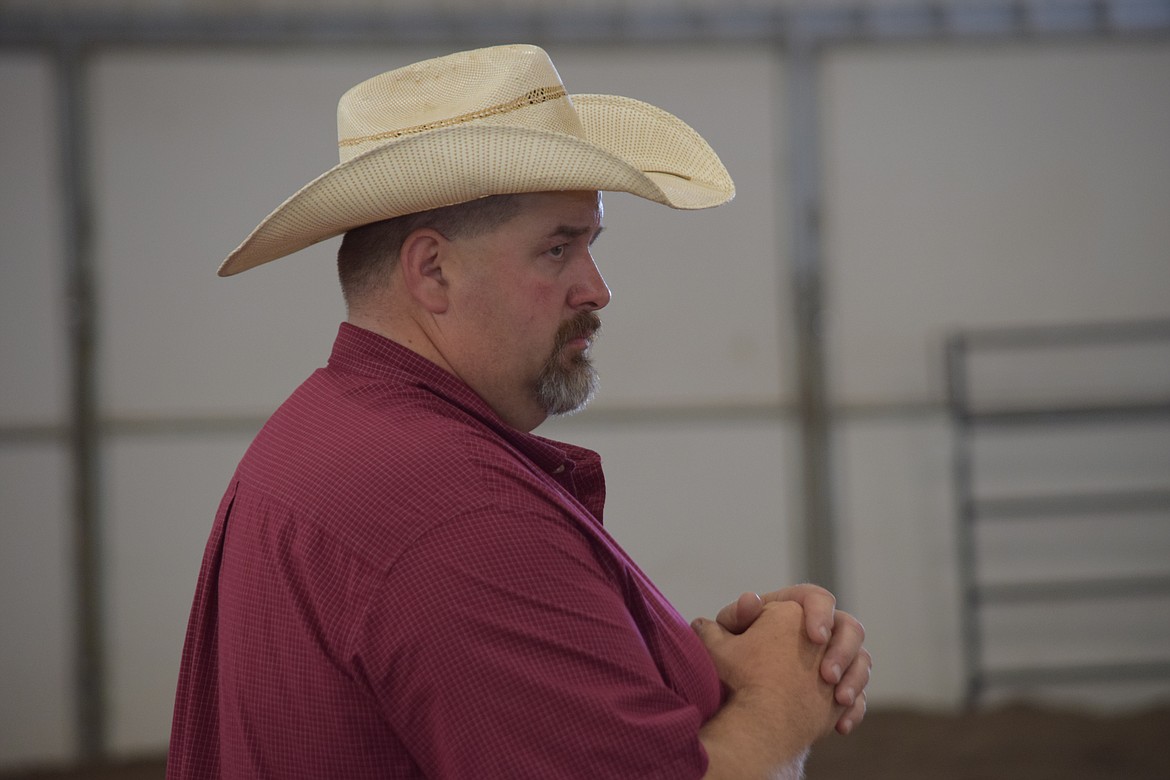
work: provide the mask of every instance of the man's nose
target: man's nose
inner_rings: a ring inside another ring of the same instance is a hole
[[[611,300],[611,292],[592,257],[590,255],[585,272],[585,277],[574,289],[571,303],[574,308],[586,308],[590,310],[596,310],[604,308]]]

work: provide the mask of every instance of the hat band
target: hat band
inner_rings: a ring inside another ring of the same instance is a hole
[[[391,130],[369,135],[352,137],[339,140],[339,147],[353,146],[369,142],[396,138],[407,135],[443,128],[513,111],[522,108],[566,97],[567,93],[562,84],[534,89],[513,100],[458,116],[400,129]]]

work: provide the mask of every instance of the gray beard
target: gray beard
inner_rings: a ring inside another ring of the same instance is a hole
[[[552,354],[537,379],[536,394],[541,407],[551,416],[570,415],[583,409],[595,396],[598,384],[598,376],[587,353],[583,352],[575,355],[565,364],[563,353],[566,343],[587,332],[598,332],[601,320],[592,312],[583,312],[562,325],[557,334]]]
[[[536,393],[543,409],[551,416],[559,416],[570,415],[583,409],[595,396],[598,383],[597,373],[590,360],[585,354],[574,355],[568,367],[559,360],[547,364],[538,379]]]

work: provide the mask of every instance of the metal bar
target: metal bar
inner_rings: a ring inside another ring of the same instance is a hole
[[[782,422],[796,418],[795,405],[763,403],[730,403],[726,404],[693,404],[673,406],[595,406],[577,415],[556,420],[557,427],[593,427],[599,425],[691,425],[712,423],[743,423]],[[168,436],[229,435],[254,436],[267,420],[264,414],[163,415],[148,417],[102,417],[97,421],[101,436]],[[67,440],[71,430],[70,424],[0,424],[0,444]],[[928,409],[917,412],[926,415]]]
[[[711,17],[683,7],[644,12],[623,8],[574,12],[550,12],[542,9],[436,10],[404,11],[387,7],[380,10],[338,11],[250,11],[227,13],[156,11],[147,13],[75,12],[68,15],[48,13],[8,12],[0,32],[0,43],[40,44],[64,34],[102,45],[137,45],[160,46],[188,45],[297,46],[442,42],[474,44],[504,39],[602,43],[710,41]],[[746,16],[719,13],[717,17],[728,20],[718,37],[762,40],[775,37],[775,26],[782,24],[782,14],[753,14]]]
[[[840,595],[836,554],[836,535],[831,478],[831,420],[826,379],[821,254],[821,188],[818,86],[819,58],[818,48],[796,35],[788,40],[786,64],[790,154],[792,167],[791,214],[792,245],[791,282],[794,303],[801,459],[801,500],[803,513],[806,578]]]
[[[1153,399],[1128,403],[1071,405],[1059,407],[1022,406],[1013,408],[997,408],[968,410],[967,415],[972,421],[985,426],[1034,426],[1063,423],[1094,424],[1104,422],[1121,422],[1159,416],[1170,417],[1170,399]]]
[[[1170,575],[1150,575],[1146,576],[1135,576],[1042,582],[990,583],[979,586],[978,590],[983,604],[1015,604],[1051,600],[1075,600],[1159,595],[1170,594]]]
[[[67,441],[71,430],[67,422],[57,424],[49,423],[15,424],[0,426],[0,445],[39,442],[54,442],[59,443]]]
[[[1170,0],[1029,0],[873,3],[855,2],[757,9],[702,10],[688,5],[641,11],[621,7],[574,12],[511,9],[402,11],[388,6],[373,10],[323,11],[286,10],[219,13],[172,11],[135,12],[61,11],[46,3],[47,11],[10,10],[0,14],[0,45],[46,45],[65,38],[91,45],[240,45],[249,47],[438,42],[479,42],[529,38],[555,43],[686,42],[724,40],[769,42],[791,35],[817,45],[860,43],[898,43],[944,39],[990,41],[1017,39],[1163,35],[1170,31]]]
[[[95,351],[97,320],[95,306],[91,195],[89,171],[86,80],[87,52],[79,45],[63,41],[56,49],[59,138],[65,221],[62,232],[66,268],[71,356],[71,416],[69,436],[73,476],[73,544],[76,623],[75,680],[78,693],[78,734],[80,753],[85,760],[98,760],[104,755],[106,730],[104,641],[102,625],[101,549],[99,523],[99,436],[97,412]]]
[[[1160,319],[1126,321],[1105,321],[1093,323],[1073,323],[1029,326],[980,328],[966,331],[965,336],[974,350],[1009,350],[1059,346],[1080,346],[1159,341],[1170,341],[1170,320]]]
[[[969,382],[967,372],[968,344],[963,334],[956,334],[947,340],[945,353],[948,403],[953,421],[952,463],[957,523],[956,534],[957,571],[961,602],[960,624],[965,684],[964,701],[969,709],[976,705],[984,687],[984,679],[981,671],[983,660],[983,634],[979,619],[980,593],[976,586],[977,556],[974,527],[974,462],[972,452],[972,422],[968,407]]]
[[[1010,667],[988,670],[983,674],[987,686],[1017,687],[1022,686],[1029,687],[1045,683],[1065,683],[1135,681],[1170,678],[1170,661],[1135,661],[1127,663],[1097,664],[1071,664],[1060,666]]]
[[[598,402],[582,413],[557,420],[555,425],[570,427],[617,423],[664,423],[695,424],[714,421],[794,421],[798,411],[795,403],[756,403],[752,402],[680,404],[676,406],[611,405]],[[255,433],[267,418],[260,414],[215,415],[162,414],[148,418],[128,417],[102,417],[99,421],[102,435],[152,435],[165,432],[183,435],[211,432]],[[829,403],[830,414],[834,420],[869,421],[897,421],[946,420],[947,408],[937,402]],[[0,424],[0,443],[63,441],[68,437],[68,423]]]
[[[1027,519],[1071,515],[1082,515],[1099,513],[1138,512],[1150,510],[1170,509],[1170,489],[1134,489],[1045,495],[988,497],[976,500],[973,507],[975,516],[986,520],[1012,519]]]

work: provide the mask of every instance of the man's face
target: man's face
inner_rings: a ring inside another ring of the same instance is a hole
[[[587,354],[600,320],[594,312],[608,304],[611,295],[593,260],[589,247],[602,229],[602,202],[598,192],[555,192],[523,195],[519,214],[489,233],[452,241],[452,261],[447,267],[452,302],[443,326],[444,355],[455,371],[512,425],[529,431],[550,415],[576,411],[591,398],[597,380]]]

